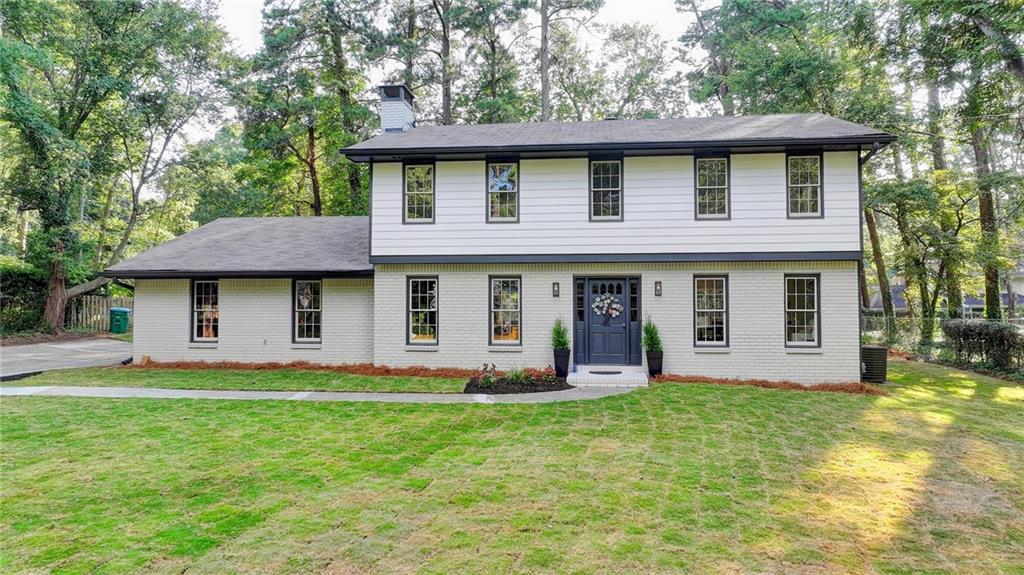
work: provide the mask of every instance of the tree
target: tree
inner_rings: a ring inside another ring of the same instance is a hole
[[[540,78],[540,121],[547,121],[551,119],[551,57],[552,53],[550,38],[553,24],[563,20],[571,20],[580,18],[579,12],[584,12],[584,17],[593,15],[603,4],[603,0],[540,0],[539,10],[540,24],[540,44],[538,54]]]
[[[505,38],[522,22],[529,4],[529,0],[479,0],[463,13],[459,22],[465,31],[468,44],[468,60],[472,67],[472,74],[467,80],[466,92],[456,100],[465,111],[467,119],[474,123],[497,123],[521,121],[530,117],[529,103],[519,83],[520,70],[511,48],[523,35],[522,31],[509,39]]]

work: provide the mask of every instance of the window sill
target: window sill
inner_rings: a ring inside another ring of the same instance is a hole
[[[694,347],[693,349],[694,353],[703,354],[728,354],[732,351],[727,347]]]
[[[215,349],[219,346],[217,342],[190,342],[188,346],[191,349]]]
[[[438,345],[408,345],[408,343],[405,347],[405,351],[410,352],[438,352]]]
[[[522,353],[522,349],[521,345],[508,345],[504,346],[498,345],[491,345],[486,349],[490,353]]]
[[[317,343],[309,342],[311,343],[296,342],[292,342],[291,349],[312,349],[317,350],[321,349],[322,345],[321,343]]]
[[[820,347],[809,347],[805,348],[797,347],[787,347],[785,351],[786,354],[807,355],[820,355],[824,353]]]

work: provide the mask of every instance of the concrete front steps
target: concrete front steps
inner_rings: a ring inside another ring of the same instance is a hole
[[[569,373],[566,380],[568,384],[577,387],[645,387],[649,385],[646,367],[641,366],[629,365],[576,365],[573,372]]]

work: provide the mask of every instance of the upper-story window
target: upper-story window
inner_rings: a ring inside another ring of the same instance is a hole
[[[218,341],[219,323],[219,282],[215,280],[197,280],[192,283],[192,311],[191,316],[192,330],[192,341],[199,342],[214,342]]]
[[[618,160],[603,160],[601,161],[591,161],[590,168],[591,207],[590,215],[592,220],[622,220],[622,162]]]
[[[404,222],[409,223],[432,223],[434,219],[435,166],[431,164],[420,164],[418,165],[405,165],[404,170]]]
[[[696,163],[696,218],[701,219],[727,219],[729,215],[728,193],[729,189],[728,158],[697,158]]]
[[[486,164],[488,207],[487,218],[488,222],[516,222],[518,218],[519,181],[518,162],[492,162]]]
[[[321,294],[322,282],[318,280],[294,280],[294,308],[293,312],[295,315],[293,341],[298,342],[319,342],[321,338],[322,317],[321,312]]]
[[[818,217],[822,215],[822,173],[821,156],[817,155],[796,156],[787,156],[787,212],[790,217]]]

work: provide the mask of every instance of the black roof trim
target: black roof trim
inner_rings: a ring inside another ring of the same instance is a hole
[[[860,250],[846,251],[780,252],[680,253],[612,254],[526,254],[504,255],[421,255],[399,256],[371,256],[370,261],[374,264],[482,264],[559,263],[658,263],[689,262],[760,262],[783,261],[861,261],[862,255]]]
[[[99,273],[103,276],[113,278],[148,279],[223,278],[227,279],[244,278],[251,278],[255,279],[270,278],[278,279],[283,278],[309,279],[330,278],[354,278],[373,277],[373,270],[340,271],[334,270],[314,271],[316,270],[258,272],[250,271],[222,271],[158,270],[132,271],[114,271],[107,269]]]

